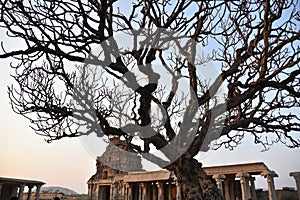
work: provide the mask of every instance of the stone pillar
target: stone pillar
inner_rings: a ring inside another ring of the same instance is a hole
[[[277,198],[275,190],[274,177],[278,177],[278,175],[273,171],[265,171],[260,174],[265,177],[266,179],[267,177],[268,189],[268,194],[269,198],[267,199],[272,200],[277,200]]]
[[[117,181],[113,181],[113,190],[112,195],[113,199],[112,197],[113,200],[118,200],[118,188],[119,182]]]
[[[289,175],[294,177],[296,184],[297,188],[298,198],[300,200],[300,172],[291,172]]]
[[[90,183],[88,183],[88,200],[92,200],[92,188],[91,190],[92,187]]]
[[[23,200],[24,189],[25,185],[23,183],[21,186],[20,184],[18,196],[18,200]]]
[[[124,200],[128,200],[128,184],[124,183],[123,185],[124,191]]]
[[[252,195],[250,185],[250,174],[249,177],[245,177],[245,180],[247,184],[246,186],[246,190],[248,199],[252,199]]]
[[[37,185],[36,188],[37,186],[36,193],[36,199],[34,200],[39,200],[40,192],[40,188],[41,190],[42,185]]]
[[[239,173],[235,175],[237,176],[235,177],[240,178],[241,189],[242,193],[242,200],[247,200],[249,199],[248,194],[249,183],[248,178],[251,176],[247,173]]]
[[[250,177],[251,189],[251,194],[252,200],[257,200],[256,192],[255,181],[255,177]]]
[[[128,200],[128,183],[124,183],[123,187],[124,185],[124,200]]]
[[[32,187],[34,186],[28,186],[27,200],[30,200],[32,191]]]
[[[158,182],[156,183],[158,190],[158,200],[164,200],[163,185],[163,183],[162,182]]]
[[[141,183],[141,185],[142,191],[141,189],[142,193],[142,200],[147,200],[147,187],[146,183]]]
[[[225,200],[230,200],[230,194],[229,181],[230,180],[226,179],[224,181],[224,194]]]
[[[181,187],[178,181],[179,180],[175,180],[176,184],[176,200],[182,200],[181,193]]]
[[[222,174],[216,174],[211,178],[215,179],[216,183],[218,188],[221,192],[223,195],[223,184],[222,183],[224,179],[225,181],[226,176]]]
[[[128,196],[127,200],[132,200],[132,185],[130,184],[128,184],[128,187],[127,198]]]
[[[1,197],[2,185],[4,184],[0,183],[0,195]]]
[[[11,185],[11,195],[12,197],[16,197],[18,194],[17,195],[18,190],[18,186],[16,185]]]
[[[140,183],[139,186],[139,195],[138,199],[141,200],[142,200],[142,187]]]

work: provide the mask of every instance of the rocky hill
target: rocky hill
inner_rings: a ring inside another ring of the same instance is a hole
[[[62,187],[56,186],[50,186],[48,187],[42,187],[41,189],[41,193],[60,193],[66,195],[78,195],[78,193],[70,189]]]

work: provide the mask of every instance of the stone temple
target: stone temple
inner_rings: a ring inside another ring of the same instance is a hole
[[[142,169],[141,157],[134,153],[130,156],[124,155],[123,149],[127,150],[126,143],[121,141],[112,139],[102,156],[97,158],[97,172],[88,181],[88,200],[182,200],[182,191],[173,172],[166,170],[153,171],[147,172]],[[253,163],[207,167],[204,168],[207,174],[222,192],[226,200],[260,200],[256,194],[255,181],[255,176],[263,176],[266,180],[268,187],[267,199],[272,200],[277,200],[277,196],[275,191],[274,178],[278,176],[274,171],[269,169],[262,161],[257,163]]]

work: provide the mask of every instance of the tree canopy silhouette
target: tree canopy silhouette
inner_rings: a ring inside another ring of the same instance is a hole
[[[123,2],[114,0],[0,0],[0,30],[5,31],[8,38],[13,38],[21,44],[13,49],[8,48],[5,40],[1,42],[2,50],[0,58],[15,58],[13,63],[15,84],[8,88],[13,111],[29,119],[32,127],[36,133],[46,137],[49,142],[66,137],[75,137],[93,132],[102,137],[116,137],[127,142],[130,151],[140,153],[157,164],[174,171],[183,188],[184,199],[222,199],[222,196],[206,176],[199,163],[193,158],[201,151],[207,149],[210,142],[215,141],[213,147],[217,148],[221,146],[232,148],[239,144],[245,134],[250,133],[254,138],[254,143],[262,144],[265,149],[277,142],[283,142],[287,147],[295,148],[300,146],[299,134],[300,128],[299,110],[300,84],[300,26],[300,6],[298,1],[257,0],[231,1],[206,0],[200,1],[150,1],[150,0]],[[162,149],[170,144],[174,145],[162,151],[171,162],[167,164],[161,159],[149,153],[151,148]],[[128,34],[130,40],[124,40],[132,45],[125,49],[115,37],[119,33]],[[200,68],[214,73],[215,77],[207,81],[198,74]],[[187,81],[189,86],[182,91],[181,81]],[[198,51],[197,45],[201,45],[206,51],[205,55]],[[170,79],[168,86],[161,84],[162,79]],[[84,108],[84,112],[74,109],[74,105]],[[104,71],[93,73],[100,65]],[[213,71],[210,62],[214,63],[218,71]],[[173,149],[179,157],[174,157]],[[87,108],[93,113],[88,113]]]

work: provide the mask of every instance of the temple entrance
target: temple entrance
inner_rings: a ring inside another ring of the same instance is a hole
[[[110,186],[99,186],[98,195],[98,200],[109,200],[110,198]]]

